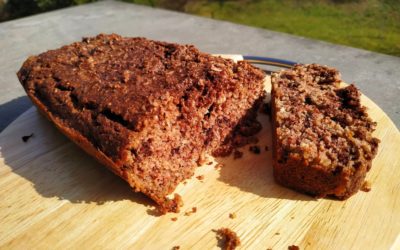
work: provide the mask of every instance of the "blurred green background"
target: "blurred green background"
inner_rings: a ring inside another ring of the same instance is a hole
[[[123,0],[131,3],[142,4],[159,8],[164,8],[217,19],[298,35],[369,50],[392,55],[400,56],[400,0]],[[3,21],[59,8],[91,2],[96,0],[0,0],[0,20]]]

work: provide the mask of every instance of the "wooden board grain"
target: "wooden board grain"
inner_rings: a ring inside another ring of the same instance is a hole
[[[197,168],[196,175],[204,175],[204,181],[194,177],[178,187],[176,191],[182,195],[185,204],[181,213],[156,216],[152,202],[143,195],[131,192],[127,184],[92,159],[60,133],[33,108],[22,115],[0,134],[0,249],[41,249],[88,248],[169,249],[179,245],[183,249],[218,249],[216,235],[213,229],[228,227],[237,232],[242,242],[241,249],[286,249],[290,245],[298,245],[302,249],[400,249],[400,133],[384,112],[364,95],[361,100],[368,107],[371,117],[379,123],[375,135],[382,140],[378,154],[367,177],[372,184],[370,193],[360,192],[346,201],[323,199],[317,200],[282,187],[274,183],[272,175],[271,150],[266,151],[265,146],[271,147],[271,134],[268,116],[259,115],[264,128],[259,135],[261,155],[250,154],[247,147],[243,149],[244,157],[235,161],[231,158],[209,159],[214,163]],[[21,137],[31,133],[35,134],[27,143],[22,142]],[[223,168],[216,170],[214,166],[216,161],[225,164]],[[197,206],[197,212],[187,216],[185,212]],[[270,90],[270,80],[266,79],[266,89]],[[235,213],[237,217],[233,219],[229,218],[229,213]],[[174,217],[178,218],[175,222],[170,219]]]

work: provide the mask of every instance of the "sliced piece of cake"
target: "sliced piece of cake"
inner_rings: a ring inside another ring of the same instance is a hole
[[[73,141],[125,180],[137,191],[146,194],[159,204],[163,211],[178,211],[180,200],[178,195],[173,200],[166,198],[181,181],[192,176],[197,163],[204,155],[215,150],[245,115],[253,109],[256,102],[263,94],[263,86],[264,72],[243,61],[236,63],[230,60],[199,52],[194,46],[168,43],[148,40],[144,38],[126,38],[113,34],[93,37],[27,59],[18,73],[19,79],[27,93],[39,110]]]
[[[360,93],[354,85],[340,88],[341,79],[337,70],[323,66],[312,64],[310,65],[297,65],[293,68],[276,73],[272,75],[272,98],[271,102],[273,130],[273,162],[274,176],[277,182],[293,189],[319,197],[332,196],[341,199],[345,199],[358,191],[362,184],[367,172],[371,167],[371,163],[377,151],[379,140],[371,136],[376,124],[369,118],[365,108],[360,103]]]

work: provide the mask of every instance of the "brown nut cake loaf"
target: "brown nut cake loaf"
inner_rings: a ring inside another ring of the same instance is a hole
[[[293,189],[319,197],[332,196],[341,199],[345,199],[358,191],[364,180],[366,174],[377,151],[379,140],[372,136],[376,123],[372,122],[366,112],[366,108],[360,105],[360,93],[354,85],[340,88],[340,74],[334,69],[312,63],[311,65],[297,65],[291,69],[278,72],[272,75],[272,98],[271,102],[273,130],[273,162],[274,176],[277,182]]]
[[[158,203],[163,212],[179,210],[180,199],[177,194],[173,200],[166,198],[182,180],[191,177],[200,158],[216,149],[224,139],[263,94],[263,86],[264,72],[245,62],[236,62],[200,52],[193,46],[168,43],[148,40],[144,38],[125,38],[115,34],[109,35],[102,34],[92,38],[85,38],[81,41],[27,59],[18,73],[19,79],[29,96],[40,111],[74,142],[129,183],[135,191],[142,192]]]

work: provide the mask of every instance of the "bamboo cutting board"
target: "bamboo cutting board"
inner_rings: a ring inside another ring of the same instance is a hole
[[[272,175],[271,150],[266,151],[265,146],[271,147],[270,123],[267,116],[259,114],[264,130],[259,134],[261,155],[250,154],[248,147],[243,148],[244,157],[236,160],[230,158],[210,159],[213,163],[198,168],[194,177],[178,187],[176,191],[182,195],[185,204],[181,213],[157,216],[152,201],[140,194],[133,193],[127,184],[91,158],[60,133],[33,108],[22,115],[0,134],[0,249],[85,249],[89,248],[104,249],[170,249],[174,246],[179,246],[183,249],[218,249],[216,234],[212,230],[227,226],[236,232],[242,241],[241,249],[286,249],[291,245],[297,245],[302,249],[400,249],[400,133],[384,112],[364,95],[361,100],[369,109],[369,114],[379,123],[375,134],[381,141],[378,154],[367,177],[372,184],[370,193],[360,192],[346,201],[323,199],[317,200],[282,187],[274,183]],[[35,133],[27,143],[22,142],[21,136]],[[224,167],[218,170],[214,168],[215,162],[224,163]],[[184,214],[193,207],[197,207],[197,213]],[[268,77],[265,82],[267,91],[271,90]],[[235,213],[237,218],[229,219],[229,213]],[[197,175],[204,175],[204,180],[197,180]],[[174,216],[178,221],[171,221]]]

